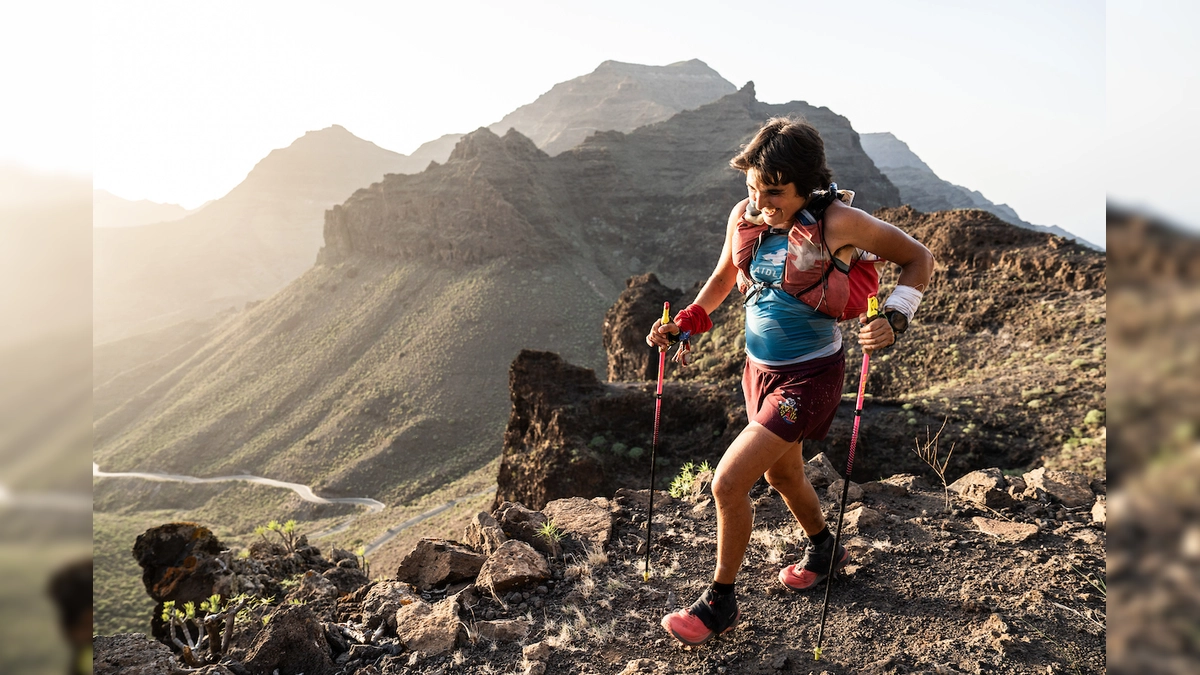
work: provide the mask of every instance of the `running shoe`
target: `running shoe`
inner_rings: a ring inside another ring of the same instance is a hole
[[[703,644],[717,635],[732,631],[736,626],[740,618],[740,612],[737,606],[736,597],[732,593],[718,598],[711,587],[690,607],[664,616],[660,625],[686,646]]]
[[[795,591],[802,591],[810,589],[818,584],[828,576],[833,552],[834,538],[830,536],[822,546],[809,545],[801,562],[784,568],[779,572],[779,580],[786,587]],[[849,555],[844,546],[838,544],[837,561],[834,572],[843,568],[849,560]]]

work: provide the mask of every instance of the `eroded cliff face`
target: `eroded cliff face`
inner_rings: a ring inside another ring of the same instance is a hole
[[[729,210],[745,195],[742,175],[728,167],[728,162],[770,116],[804,116],[821,131],[836,181],[858,192],[857,205],[867,210],[900,204],[899,194],[865,154],[848,120],[827,110],[799,102],[772,106],[756,101],[752,84],[715,102],[625,134],[617,131],[597,133],[573,149],[551,158],[526,137],[511,129],[502,137],[482,128],[464,137],[444,165],[433,164],[422,174],[410,176],[391,175],[327,212],[321,264],[335,264],[356,255],[417,260],[473,263],[507,256],[517,265],[576,258],[595,265],[605,277],[606,288],[620,288],[630,275],[655,270],[665,282],[685,287],[708,276],[719,250]]]
[[[521,351],[510,369],[510,387],[513,405],[505,440],[495,505],[508,501],[519,502],[539,509],[551,500],[577,496],[589,498],[610,495],[622,487],[649,487],[655,410],[654,391],[651,384],[602,384],[596,379],[593,371],[568,364],[555,354],[546,352]],[[714,386],[672,383],[664,391],[656,472],[658,484],[682,463],[714,456],[729,440],[737,419],[728,418],[726,397]]]

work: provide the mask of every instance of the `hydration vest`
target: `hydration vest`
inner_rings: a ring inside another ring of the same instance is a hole
[[[874,254],[856,249],[849,263],[836,258],[825,243],[823,218],[825,211],[835,198],[849,206],[854,198],[853,191],[837,189],[836,184],[831,184],[828,190],[813,193],[789,230],[779,230],[769,227],[751,201],[739,221],[735,231],[734,260],[738,269],[737,286],[749,302],[766,287],[778,288],[822,313],[841,321],[856,317],[867,311],[867,298],[878,293],[880,269],[884,261]],[[782,282],[755,282],[751,277],[750,266],[763,239],[770,234],[787,234],[788,244]]]

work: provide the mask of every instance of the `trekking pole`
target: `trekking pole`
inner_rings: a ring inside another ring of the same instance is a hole
[[[669,347],[660,347],[660,356],[657,385],[652,447],[650,480],[649,501],[647,521],[646,557],[644,575],[644,583],[649,581],[650,574],[651,536],[653,509],[653,489],[655,477],[656,455],[658,444],[661,410],[661,404],[666,357]],[[669,310],[669,302],[664,302],[662,319],[661,324],[670,323]]]
[[[869,353],[864,350],[858,390],[856,408],[844,482],[841,497],[835,537],[829,570],[826,580],[826,587],[816,646],[814,650],[814,660],[820,661],[821,648],[835,566],[837,561],[842,532],[843,518],[847,500],[864,399],[865,385],[868,373]],[[868,323],[878,316],[878,298],[872,295],[868,300]]]

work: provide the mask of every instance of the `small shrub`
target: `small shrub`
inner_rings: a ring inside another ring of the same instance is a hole
[[[637,459],[644,455],[644,449],[636,446],[629,449],[628,456],[633,459]]]
[[[621,455],[625,452],[628,446],[621,442],[614,442],[611,446],[611,450],[614,454]]]
[[[1084,421],[1084,423],[1088,425],[1100,425],[1105,423],[1105,412],[1100,410],[1092,409],[1087,412]]]
[[[548,520],[539,527],[538,534],[547,540],[557,543],[562,541],[564,534],[552,520]]]

